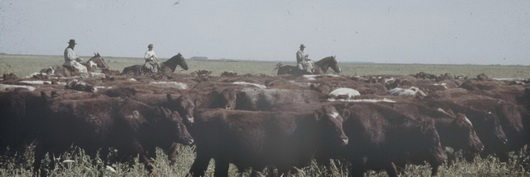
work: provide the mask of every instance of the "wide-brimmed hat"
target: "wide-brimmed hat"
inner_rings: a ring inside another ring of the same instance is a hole
[[[68,43],[68,44],[72,44],[76,45],[77,44],[74,39],[70,39]]]
[[[300,48],[305,48],[305,46],[306,45],[302,44],[301,43]]]

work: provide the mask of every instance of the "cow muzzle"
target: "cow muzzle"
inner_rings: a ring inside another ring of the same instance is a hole
[[[188,138],[184,140],[183,144],[186,145],[193,145],[194,143],[194,139],[190,138]]]
[[[349,141],[349,139],[347,138],[341,138],[341,142],[343,146],[344,146],[348,145]]]
[[[194,122],[194,117],[190,115],[187,115],[186,118],[187,122],[191,124],[195,123]]]

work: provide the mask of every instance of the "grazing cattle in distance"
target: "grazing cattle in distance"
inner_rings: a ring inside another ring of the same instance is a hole
[[[194,176],[203,176],[211,158],[215,159],[215,176],[227,176],[229,162],[233,163],[240,169],[252,168],[256,171],[260,171],[267,166],[271,168],[276,167],[280,173],[287,173],[295,167],[301,167],[309,165],[311,160],[322,144],[335,144],[341,147],[349,142],[342,129],[342,118],[334,108],[329,106],[325,106],[315,112],[262,112],[218,109],[212,110],[202,110],[196,113],[196,121],[192,127],[192,135],[195,139],[197,155],[189,172]]]
[[[349,170],[350,176],[363,176],[363,173],[369,169],[379,170],[380,169],[385,169],[388,175],[392,177],[397,176],[397,172],[396,165],[403,165],[407,163],[421,164],[425,161],[431,164],[433,177],[437,175],[439,166],[445,161],[446,157],[440,143],[440,139],[433,120],[417,120],[388,107],[370,103],[354,103],[339,108],[344,118],[343,128],[347,136],[350,137],[350,143],[344,151],[342,157],[346,158],[350,163]],[[332,157],[335,155],[321,155],[324,157]]]
[[[278,104],[287,104],[291,103],[304,104],[319,103],[323,95],[318,92],[311,90],[303,90],[281,89],[264,89],[246,88],[242,88],[237,94],[236,109],[241,110],[271,110],[271,108]]]
[[[168,150],[175,141],[187,145],[194,143],[192,138],[178,113],[162,107],[150,106],[140,102],[128,99],[102,97],[102,98],[79,100],[49,100],[48,111],[43,113],[40,119],[44,119],[41,124],[42,130],[40,131],[39,140],[36,149],[36,157],[35,166],[40,167],[40,161],[46,152],[54,154],[65,152],[71,145],[75,145],[84,148],[88,154],[94,155],[99,149],[112,148],[118,149],[118,160],[129,160],[139,155],[141,161],[145,163],[150,170],[151,168],[151,163],[148,157],[154,155],[155,147],[159,147]]]

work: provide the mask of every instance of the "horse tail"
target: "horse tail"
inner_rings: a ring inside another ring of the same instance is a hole
[[[281,66],[282,67],[283,66],[281,62],[275,65],[277,66],[272,70],[279,70]]]

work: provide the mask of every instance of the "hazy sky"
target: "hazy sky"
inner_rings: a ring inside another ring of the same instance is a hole
[[[530,65],[530,0],[524,0],[331,0],[181,0],[175,5],[176,0],[0,0],[0,52],[23,54],[42,54],[61,55],[69,38],[76,38],[78,45],[76,50],[79,55],[91,55],[95,50],[106,56],[143,56],[148,43],[154,43],[156,52],[162,57],[169,57],[180,51],[185,57],[206,56],[210,58],[222,58],[264,60],[295,60],[295,54],[301,42],[307,46],[306,51],[313,60],[335,54],[340,61],[361,61],[398,63],[501,64],[519,64]]]

